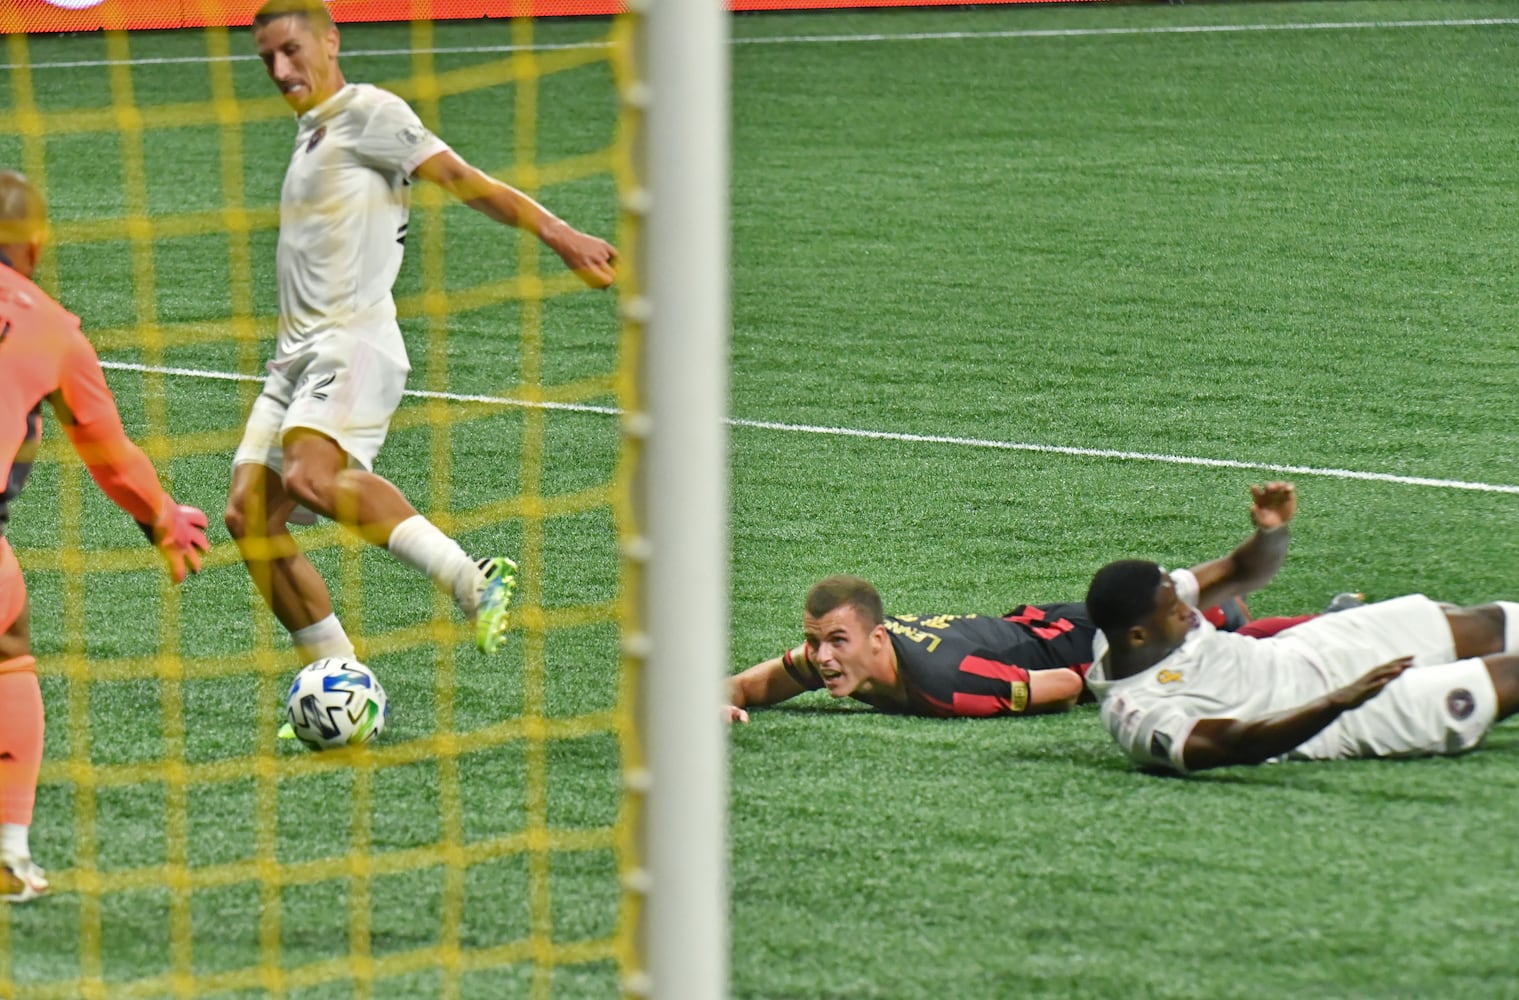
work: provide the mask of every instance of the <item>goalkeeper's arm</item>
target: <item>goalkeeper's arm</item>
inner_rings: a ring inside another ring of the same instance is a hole
[[[94,481],[112,501],[134,519],[160,551],[176,584],[201,567],[201,554],[210,548],[205,533],[207,518],[199,509],[176,504],[161,485],[149,458],[127,436],[94,352],[81,335],[78,348],[70,352],[59,388],[48,398],[66,434]]]

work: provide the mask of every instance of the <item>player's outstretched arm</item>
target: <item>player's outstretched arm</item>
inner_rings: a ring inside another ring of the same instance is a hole
[[[729,704],[724,711],[728,722],[748,722],[747,708],[772,705],[804,693],[807,689],[787,672],[783,657],[779,656],[750,667],[728,678]],[[804,646],[790,652],[793,658],[806,656]]]
[[[1193,727],[1183,748],[1183,761],[1189,771],[1241,764],[1256,764],[1294,749],[1323,730],[1345,712],[1357,707],[1374,697],[1412,665],[1412,657],[1405,657],[1379,665],[1351,683],[1303,706],[1252,721],[1217,718],[1199,720]]]
[[[618,253],[606,240],[576,230],[528,195],[494,178],[468,163],[450,149],[424,160],[414,171],[415,176],[437,184],[456,198],[500,223],[528,230],[536,235],[561,258],[564,264],[591,287],[603,288],[615,281]]]
[[[1256,531],[1227,556],[1193,567],[1192,572],[1197,578],[1200,591],[1198,607],[1212,607],[1261,588],[1275,576],[1285,561],[1289,539],[1288,524],[1296,513],[1296,495],[1293,483],[1277,481],[1251,487],[1252,500],[1251,515]]]
[[[48,399],[73,447],[102,491],[141,526],[164,558],[174,583],[182,582],[189,572],[199,572],[202,554],[210,548],[205,532],[208,521],[202,510],[177,504],[160,485],[157,473],[148,457],[127,437],[95,354],[81,335],[69,356],[61,386]]]

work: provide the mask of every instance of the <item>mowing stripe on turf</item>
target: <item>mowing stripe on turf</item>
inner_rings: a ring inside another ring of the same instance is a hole
[[[933,444],[991,450],[1011,451],[1245,470],[1292,475],[1378,482],[1487,493],[1519,494],[1519,486],[1340,469],[1071,446],[786,423],[728,417],[727,425],[739,428],[899,442]],[[405,396],[446,401],[485,403],[504,406],[620,416],[620,408],[580,404],[521,400],[508,397],[448,393],[406,389]],[[262,376],[193,369],[101,361],[105,369],[231,381],[262,381]]]
[[[1453,19],[1286,23],[1272,24],[1140,26],[1106,28],[1016,29],[993,31],[969,31],[736,37],[729,39],[732,45],[873,43],[882,42],[1166,35],[1253,32],[1289,32],[1375,29],[1447,28],[1519,25],[1519,18],[1469,18]],[[554,44],[438,47],[423,49],[359,49],[343,51],[343,59],[408,56],[418,53],[439,54],[504,54],[522,51],[540,52],[608,47],[606,40]],[[256,61],[257,55],[247,54],[223,56],[153,57],[124,60],[79,60],[30,63],[30,69],[59,69],[133,65],[153,65],[245,61]],[[0,65],[0,71],[21,68],[8,63]]]

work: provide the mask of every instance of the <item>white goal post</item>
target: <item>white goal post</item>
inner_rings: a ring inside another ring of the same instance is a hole
[[[635,57],[647,101],[638,157],[648,193],[638,259],[646,317],[640,384],[647,429],[634,506],[646,543],[640,614],[646,638],[638,719],[648,777],[640,832],[644,898],[637,938],[644,969],[626,991],[664,1000],[715,1000],[728,995],[727,726],[721,716],[729,656],[727,378],[729,318],[728,308],[729,14],[720,0],[631,0],[640,14]]]

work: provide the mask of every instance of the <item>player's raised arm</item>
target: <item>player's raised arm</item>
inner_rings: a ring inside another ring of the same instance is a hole
[[[1295,489],[1292,483],[1277,481],[1251,487],[1252,501],[1250,515],[1257,531],[1227,556],[1192,568],[1200,589],[1198,607],[1211,607],[1257,590],[1272,579],[1284,563],[1289,541],[1288,524],[1297,511]]]
[[[606,241],[575,229],[528,195],[472,166],[451,150],[444,150],[425,160],[415,168],[414,175],[438,185],[461,201],[498,222],[532,232],[560,257],[563,263],[591,287],[604,288],[616,279],[617,250]]]
[[[795,671],[811,670],[804,644],[781,655],[750,667],[728,678],[729,704],[727,708],[727,721],[748,722],[746,708],[772,705],[822,686],[821,681],[810,687],[798,680]],[[789,657],[793,665],[789,669],[786,662]]]
[[[48,399],[68,437],[93,479],[107,496],[137,522],[159,550],[175,583],[200,570],[202,554],[210,548],[206,535],[207,517],[198,508],[177,504],[162,487],[151,461],[127,436],[93,348],[78,331],[71,331],[72,342],[66,358],[59,387]]]

